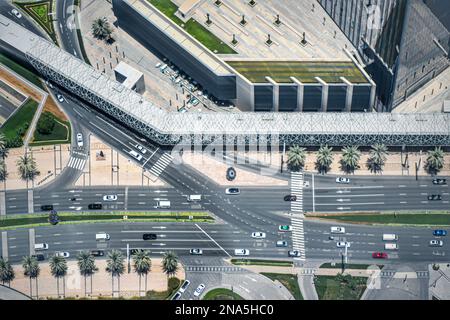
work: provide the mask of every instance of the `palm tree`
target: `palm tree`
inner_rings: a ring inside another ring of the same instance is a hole
[[[323,174],[328,172],[333,161],[332,148],[325,145],[326,146],[321,146],[318,152],[316,164],[316,169],[317,169],[319,173]]]
[[[32,298],[32,279],[36,279],[36,296],[38,299],[38,277],[40,273],[40,269],[39,264],[36,258],[31,256],[28,256],[24,257],[22,262],[22,266],[24,270],[24,275],[29,277],[30,281],[30,295]]]
[[[112,250],[112,251],[108,253],[107,265],[106,270],[111,275],[112,279],[112,296],[114,296],[114,277],[117,276],[118,278],[118,287],[119,297],[120,295],[120,275],[122,275],[123,274],[125,269],[124,260],[123,254],[118,250]]]
[[[147,276],[150,271],[151,267],[151,261],[149,251],[139,250],[132,256],[133,258],[134,268],[135,272],[139,275],[139,296],[141,293],[141,279],[142,275],[145,275],[145,293],[147,290]]]
[[[444,152],[440,147],[436,147],[435,149],[428,152],[428,156],[424,167],[426,171],[430,174],[435,175],[443,168],[444,164]]]
[[[87,277],[89,276],[91,281],[91,295],[92,293],[92,278],[94,273],[98,271],[98,269],[95,264],[95,259],[93,255],[92,255],[87,251],[81,251],[77,257],[78,261],[78,265],[80,272],[80,274],[84,276],[85,288],[85,296],[87,295],[86,284]]]
[[[32,180],[33,184],[34,182],[35,177],[39,175],[41,173],[37,170],[37,166],[35,160],[31,154],[26,154],[23,156],[19,157],[18,161],[17,159],[17,164],[19,172],[21,179],[27,182],[27,189],[28,187],[28,180]]]
[[[112,31],[112,29],[108,21],[102,18],[98,18],[93,22],[92,27],[92,32],[94,37],[100,40],[107,40],[111,39]]]
[[[340,161],[342,170],[347,173],[353,173],[355,170],[360,168],[359,163],[360,158],[361,154],[357,147],[355,146],[351,146],[349,147],[344,147],[342,150],[343,153]]]
[[[288,159],[287,164],[288,162],[288,168],[293,171],[298,171],[302,169],[304,167],[306,158],[306,149],[295,145],[290,148],[288,152]]]
[[[15,273],[11,265],[8,260],[1,258],[0,259],[0,280],[4,286],[5,282],[6,284],[7,282],[9,287],[12,280],[13,281],[15,277]]]
[[[59,279],[63,277],[63,297],[65,297],[65,276],[67,275],[67,271],[68,269],[66,260],[62,257],[57,255],[53,255],[50,259],[49,261],[51,273],[56,279],[57,281],[57,294],[58,298],[60,297],[59,290]]]
[[[170,252],[165,252],[163,256],[163,264],[162,269],[163,267],[163,272],[166,273],[166,274],[168,278],[175,275],[178,269],[178,258],[176,254],[172,251],[168,251]]]
[[[6,168],[6,164],[4,158],[0,158],[0,182],[3,182],[5,191],[6,189],[6,182],[8,175],[7,169]]]
[[[367,161],[367,168],[372,172],[377,173],[382,171],[386,161],[387,157],[386,157],[388,150],[385,144],[377,144],[372,146],[372,151],[371,149],[370,155]]]
[[[8,151],[7,147],[6,138],[4,134],[2,133],[0,133],[0,158],[4,160],[7,156],[8,155]]]

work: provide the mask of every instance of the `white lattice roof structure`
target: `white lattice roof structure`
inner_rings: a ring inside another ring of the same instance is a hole
[[[0,14],[0,41],[25,54],[31,64],[45,77],[50,79],[74,94],[110,115],[126,125],[161,144],[174,144],[185,138],[193,140],[200,138],[204,141],[212,141],[218,138],[235,139],[243,139],[248,143],[256,142],[266,135],[278,135],[281,141],[288,144],[315,145],[325,144],[334,145],[370,145],[376,143],[384,143],[388,145],[450,145],[450,115],[441,113],[431,114],[349,113],[218,113],[214,112],[188,113],[167,112],[147,100],[141,95],[110,78],[46,40],[35,35]]]

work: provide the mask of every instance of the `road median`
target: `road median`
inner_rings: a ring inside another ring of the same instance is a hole
[[[202,222],[213,222],[214,220],[208,211],[185,212],[151,212],[141,211],[139,212],[81,212],[77,213],[63,212],[58,212],[59,224],[73,224],[100,223],[141,222],[193,222],[197,223]],[[26,228],[50,225],[48,221],[49,214],[44,213],[37,214],[8,215],[0,217],[0,230],[14,229],[19,228]]]

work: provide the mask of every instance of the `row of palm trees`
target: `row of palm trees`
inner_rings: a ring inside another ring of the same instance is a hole
[[[121,251],[117,250],[111,250],[107,256],[107,264],[105,270],[111,275],[112,285],[112,296],[114,296],[114,280],[116,277],[118,284],[118,293],[120,296],[120,277],[125,273],[125,258]],[[93,275],[99,270],[95,263],[95,258],[87,251],[82,251],[77,256],[77,263],[80,273],[84,278],[85,296],[87,296],[87,279],[90,278],[90,291],[92,294],[93,282]],[[132,256],[134,271],[139,275],[139,296],[141,293],[141,278],[145,277],[145,292],[147,292],[147,277],[151,269],[152,264],[149,251],[145,250],[137,250]],[[65,297],[65,279],[68,269],[66,258],[54,255],[49,260],[50,272],[57,282],[57,291],[58,299],[60,296],[60,281],[62,278],[63,284],[63,292],[62,296]],[[35,294],[38,298],[38,279],[41,270],[38,262],[36,258],[32,256],[25,256],[22,261],[23,274],[28,277],[30,282],[30,296],[33,296],[33,279],[35,282]],[[163,254],[163,262],[162,269],[168,278],[174,276],[178,270],[178,258],[174,252],[170,251]],[[8,287],[15,278],[15,272],[8,260],[0,258],[0,280],[4,286],[7,283]]]
[[[372,146],[370,152],[366,165],[369,170],[373,173],[378,173],[382,172],[387,159],[388,149],[386,145],[382,144],[377,144]],[[360,168],[361,151],[355,146],[347,146],[342,149],[342,155],[340,161],[339,160],[341,170],[346,173],[352,173]],[[306,149],[296,145],[290,148],[288,152],[288,168],[292,171],[297,171],[302,170],[305,165],[306,157]],[[435,175],[444,167],[444,152],[440,147],[436,147],[435,149],[428,152],[428,156],[425,165],[425,169],[431,174]],[[316,170],[321,174],[327,173],[329,171],[334,159],[332,152],[332,148],[325,145],[326,146],[321,146],[317,153],[317,159],[315,165]]]
[[[32,154],[27,153],[23,156],[20,156],[16,163],[19,174],[22,180],[26,181],[28,189],[28,184],[30,180],[34,183],[34,180],[40,173],[37,168],[36,162],[32,155]],[[0,133],[0,182],[3,182],[5,188],[6,181],[8,176],[5,159],[7,158],[9,151],[6,144],[6,138],[4,134]]]

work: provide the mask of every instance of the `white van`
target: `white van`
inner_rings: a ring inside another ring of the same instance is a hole
[[[201,201],[202,197],[201,195],[189,195],[187,199],[188,203],[189,202]]]
[[[138,161],[141,161],[142,159],[142,155],[141,155],[135,151],[133,150],[132,150],[128,153],[132,156]]]
[[[395,234],[383,234],[383,241],[396,241],[398,240],[398,236]]]
[[[34,246],[35,251],[48,250],[49,247],[47,243],[36,243]]]
[[[160,208],[165,209],[169,209],[171,205],[170,201],[158,201],[157,203],[157,207]]]
[[[386,243],[385,246],[385,250],[398,250],[398,245],[395,243]]]
[[[249,250],[245,249],[235,249],[234,252],[235,256],[248,256],[250,252]]]
[[[102,241],[110,240],[110,235],[106,233],[102,232],[103,233],[97,233],[96,235],[96,239],[97,241],[101,241],[104,240]]]

